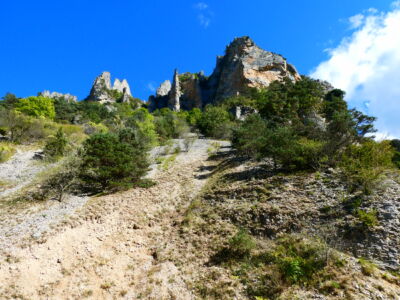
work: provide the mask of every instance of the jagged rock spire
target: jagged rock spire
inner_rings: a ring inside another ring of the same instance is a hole
[[[180,111],[180,104],[181,90],[179,76],[178,71],[179,70],[175,69],[173,80],[173,81],[170,92],[169,93],[169,101],[168,106],[171,110],[176,111]]]
[[[99,76],[95,79],[90,94],[86,99],[87,100],[97,101],[101,103],[107,103],[114,102],[117,100],[125,101],[129,101],[130,97],[132,96],[128,82],[125,79],[121,81],[119,79],[115,79],[114,84],[115,85],[111,85],[111,74],[106,71]],[[122,99],[115,99],[114,93],[112,93],[112,90],[117,90],[123,94]]]

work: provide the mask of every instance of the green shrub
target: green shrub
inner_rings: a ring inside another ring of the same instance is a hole
[[[81,101],[77,103],[77,105],[78,109],[81,116],[81,118],[80,122],[88,122],[90,121],[96,123],[104,122],[105,120],[112,119],[115,115],[115,113],[108,110],[106,106],[102,104],[97,102],[87,101]]]
[[[395,150],[395,152],[393,158],[393,162],[396,166],[400,168],[400,140],[396,139],[390,142],[392,146]]]
[[[151,147],[156,145],[158,137],[156,131],[156,127],[154,123],[154,116],[149,113],[147,109],[142,108],[133,112],[132,116],[127,120],[126,125],[130,128],[136,131],[137,139],[142,140],[143,145],[146,145],[148,151]]]
[[[322,270],[327,266],[328,261],[328,249],[325,244],[315,241],[306,240],[300,237],[292,236],[288,236],[278,240],[278,246],[272,251],[271,256],[273,257],[273,261],[277,264],[285,280],[291,283],[305,282],[312,279],[316,274],[318,272]]]
[[[172,111],[166,108],[164,108],[154,112],[154,122],[156,131],[159,137],[161,143],[165,143],[167,139],[178,138],[185,136],[189,131],[189,127],[183,115]]]
[[[393,167],[392,159],[394,154],[394,152],[389,142],[385,141],[380,143],[368,139],[367,141],[359,145],[350,145],[342,157],[342,160],[340,164],[350,184],[353,188],[360,187],[365,194],[370,194],[377,183],[379,183],[383,175],[389,168]]]
[[[223,138],[228,138],[231,136],[232,128],[232,123],[230,120],[230,116],[228,112],[224,108],[210,105],[207,105],[199,121],[199,128],[201,132],[205,135],[209,137],[220,138],[225,139]]]
[[[357,216],[364,226],[368,227],[368,228],[377,226],[379,223],[377,216],[377,211],[374,209],[367,211],[360,209],[358,209],[357,212]]]
[[[2,163],[6,161],[12,157],[16,150],[14,146],[10,143],[4,142],[0,142],[0,163]]]
[[[193,108],[193,109],[189,111],[187,116],[186,119],[189,125],[194,127],[198,126],[200,120],[202,116],[202,111],[198,108]]]
[[[246,230],[242,229],[241,229],[229,240],[229,244],[228,246],[229,252],[232,257],[241,258],[245,257],[250,255],[251,251],[256,248],[256,244],[253,238],[248,234]]]
[[[44,117],[52,120],[56,117],[54,103],[53,99],[48,98],[40,96],[33,96],[27,98],[19,99],[15,105],[17,111],[21,112],[27,115],[35,117]]]
[[[47,141],[44,148],[44,153],[47,158],[52,159],[56,159],[62,157],[65,153],[68,142],[66,137],[62,129],[60,127],[55,136],[50,137]]]
[[[93,188],[104,190],[110,190],[123,189],[131,187],[140,180],[140,178],[146,174],[149,165],[147,156],[147,152],[143,151],[140,147],[134,147],[135,139],[130,139],[131,143],[127,143],[127,135],[125,131],[119,136],[115,134],[107,133],[101,133],[92,135],[83,145],[81,174],[81,178]]]
[[[59,98],[54,99],[55,115],[55,119],[58,123],[59,122],[65,121],[70,123],[74,122],[75,119],[78,113],[78,110],[79,104],[75,102],[65,100],[65,98],[61,97]]]

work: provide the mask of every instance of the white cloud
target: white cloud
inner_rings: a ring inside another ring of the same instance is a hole
[[[350,28],[351,29],[355,29],[360,27],[363,23],[365,16],[362,14],[358,14],[349,18]]]
[[[350,20],[354,30],[351,36],[345,37],[338,46],[329,50],[329,59],[323,62],[312,72],[311,76],[331,82],[335,87],[345,90],[347,94],[346,98],[350,105],[378,117],[377,126],[380,133],[400,137],[400,19],[400,2],[392,4],[393,10],[385,13],[380,13],[375,10],[368,10]]]
[[[200,25],[204,28],[208,28],[211,22],[213,16],[213,12],[209,9],[209,5],[207,3],[203,2],[198,2],[198,3],[194,5],[194,7],[197,11],[197,18]]]
[[[147,84],[147,89],[151,91],[151,92],[155,92],[156,90],[156,88],[152,82],[151,82]]]

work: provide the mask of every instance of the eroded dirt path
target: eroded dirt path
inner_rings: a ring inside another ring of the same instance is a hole
[[[159,170],[152,175],[157,185],[148,189],[139,188],[116,194],[91,199],[82,210],[62,222],[39,243],[34,242],[27,248],[18,247],[6,257],[0,257],[0,299],[45,299],[192,299],[193,295],[179,272],[179,267],[168,261],[158,263],[156,248],[169,242],[168,234],[175,232],[172,229],[187,207],[206,182],[208,170],[208,151],[213,142],[208,140],[198,140],[189,153],[182,153],[177,156],[176,160],[168,170]]]

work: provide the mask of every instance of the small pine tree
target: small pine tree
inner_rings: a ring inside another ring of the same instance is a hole
[[[45,156],[52,159],[56,159],[63,156],[65,153],[68,142],[68,141],[62,129],[63,128],[59,128],[55,136],[48,139],[44,148],[44,152]]]

